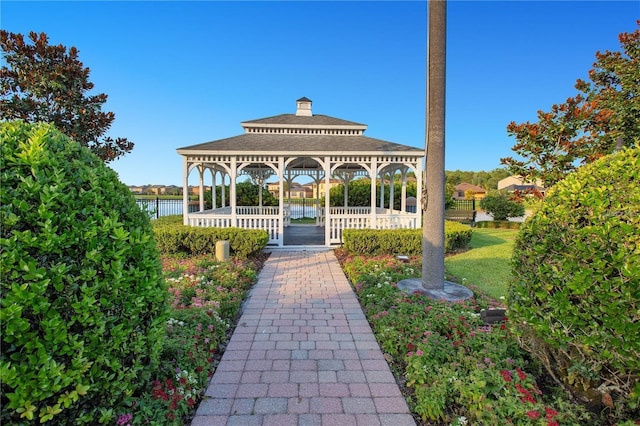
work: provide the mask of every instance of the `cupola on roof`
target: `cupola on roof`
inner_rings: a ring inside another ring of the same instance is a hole
[[[312,102],[311,100],[305,97],[303,97],[297,100],[297,107],[296,116],[312,116],[312,109],[311,111]]]

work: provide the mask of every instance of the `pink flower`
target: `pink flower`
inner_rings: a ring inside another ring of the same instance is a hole
[[[126,413],[128,414],[123,414],[119,416],[117,421],[117,425],[120,426],[128,425],[129,423],[132,419],[133,418],[132,414]]]
[[[540,413],[539,412],[535,410],[531,410],[526,413],[529,418],[533,420],[537,419],[540,417]]]
[[[424,354],[422,350],[418,349],[416,352],[417,357],[418,356],[422,356]]]

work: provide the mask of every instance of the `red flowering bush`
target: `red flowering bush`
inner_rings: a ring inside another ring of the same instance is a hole
[[[417,264],[404,264],[390,256],[373,258],[353,257],[341,257],[344,264],[344,269],[355,288],[383,352],[393,360],[390,364],[396,376],[406,378],[405,394],[413,411],[426,424],[443,424],[462,425],[467,424],[528,425],[591,424],[596,422],[582,407],[569,402],[564,394],[547,388],[544,393],[536,380],[542,370],[537,364],[531,362],[526,352],[522,350],[504,323],[485,325],[479,315],[482,309],[499,306],[498,302],[485,296],[474,287],[475,299],[454,303],[437,301],[420,294],[410,296],[397,289],[396,283],[401,279],[418,276],[421,267]]]
[[[248,290],[256,281],[258,264],[251,261],[237,261],[217,262],[212,255],[200,255],[188,259],[165,255],[162,260],[165,279],[169,286],[170,317],[166,322],[166,332],[163,342],[160,366],[154,373],[152,386],[131,399],[127,412],[119,414],[117,424],[122,426],[144,424],[167,425],[182,425],[191,418],[214,371],[213,362],[221,345],[226,341],[233,322],[237,317],[240,305]]]

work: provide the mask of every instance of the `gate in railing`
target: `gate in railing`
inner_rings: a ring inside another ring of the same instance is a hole
[[[305,198],[301,199],[289,199],[284,201],[284,205],[288,205],[291,213],[291,219],[310,218],[316,218],[317,212],[317,208],[318,202],[314,199],[308,199]]]

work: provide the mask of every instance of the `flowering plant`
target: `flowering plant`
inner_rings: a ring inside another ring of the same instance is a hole
[[[501,302],[488,297],[476,288],[472,288],[476,297],[469,300],[453,303],[433,300],[419,293],[409,296],[397,288],[397,280],[416,277],[421,265],[401,263],[389,255],[372,258],[356,257],[343,258],[344,269],[354,286],[380,345],[388,358],[392,369],[406,384],[404,390],[413,411],[427,423],[460,425],[473,424],[557,425],[562,424],[589,424],[593,419],[581,406],[569,402],[559,390],[548,388],[544,393],[537,384],[543,370],[528,358],[504,323],[485,325],[480,316],[480,310],[501,306]]]
[[[142,394],[132,396],[128,406],[117,418],[117,426],[129,426],[141,424],[182,425],[191,418],[214,371],[214,361],[219,349],[227,340],[232,324],[236,319],[241,304],[248,290],[256,281],[259,263],[251,260],[218,262],[211,254],[186,258],[175,256],[163,256],[163,270],[168,287],[171,308],[164,338],[160,365],[153,375],[153,379]]]

